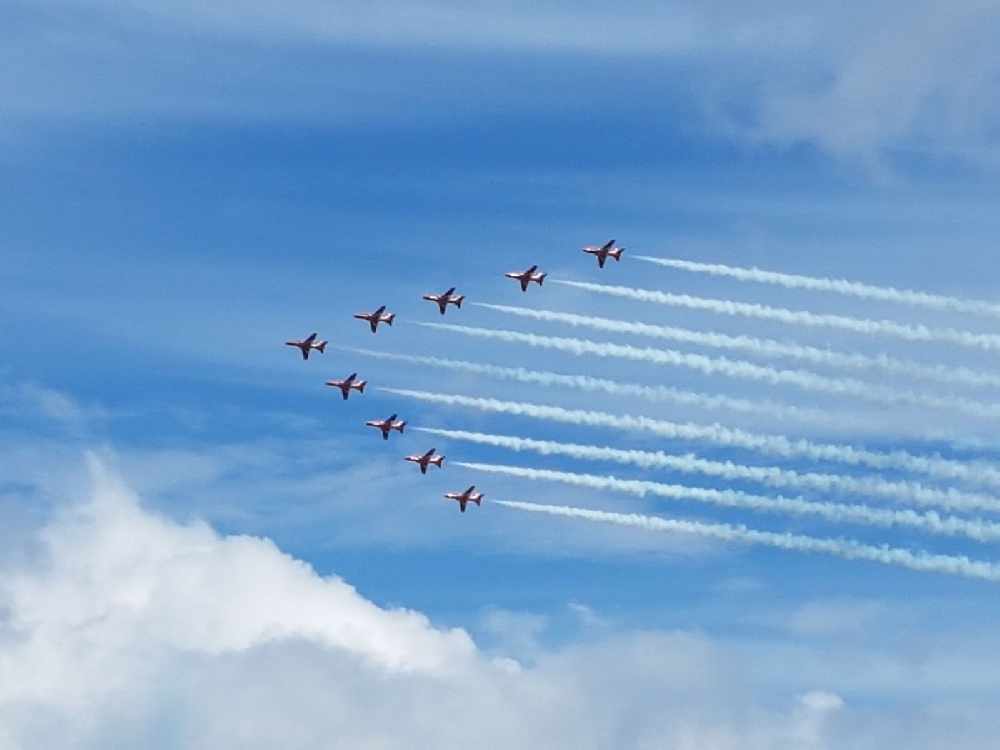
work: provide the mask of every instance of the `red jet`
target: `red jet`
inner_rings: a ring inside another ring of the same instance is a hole
[[[439,468],[443,468],[444,455],[435,455],[436,449],[432,448],[423,455],[416,455],[406,456],[404,460],[418,464],[422,474],[426,474],[429,464],[435,465]]]
[[[366,422],[366,426],[377,428],[381,431],[384,440],[388,440],[390,431],[395,430],[402,434],[406,425],[406,421],[396,421],[397,414],[394,414],[384,420],[374,420]]]
[[[385,323],[392,327],[393,322],[396,317],[394,313],[385,313],[386,307],[383,305],[375,311],[371,313],[360,313],[353,316],[354,318],[367,321],[373,334],[377,332],[378,324]]]
[[[357,373],[353,373],[343,380],[331,380],[326,382],[327,386],[337,387],[341,390],[344,400],[348,400],[351,390],[356,390],[363,394],[367,381],[362,380],[360,381],[357,380]]]
[[[534,273],[538,270],[538,265],[533,265],[523,272],[519,273],[515,272],[509,272],[504,275],[507,277],[519,281],[522,292],[526,292],[528,288],[529,283],[534,282],[541,286],[547,275],[546,273]]]
[[[454,304],[459,309],[466,296],[454,294],[455,288],[454,287],[439,295],[431,294],[423,295],[423,299],[434,302],[438,305],[441,315],[444,315],[448,304]]]
[[[304,360],[308,360],[310,352],[314,349],[324,353],[328,342],[324,340],[316,342],[318,334],[315,332],[303,340],[299,341],[294,340],[285,342],[286,346],[293,346],[299,348]]]
[[[470,486],[467,490],[461,493],[447,493],[443,496],[447,499],[455,500],[459,503],[460,511],[464,513],[468,502],[472,502],[479,506],[484,498],[483,494],[479,492],[475,492],[475,486]]]
[[[620,260],[624,248],[614,246],[614,242],[613,238],[601,247],[590,245],[584,246],[582,251],[596,256],[598,261],[599,267],[603,268],[608,257],[612,257],[616,262]]]

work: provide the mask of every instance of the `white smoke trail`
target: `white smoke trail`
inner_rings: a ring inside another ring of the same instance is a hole
[[[564,280],[552,280],[553,283],[602,294],[641,301],[712,312],[721,314],[772,320],[794,325],[833,328],[871,335],[885,335],[911,341],[939,341],[989,351],[1000,351],[1000,335],[971,332],[948,328],[932,328],[922,325],[908,325],[886,320],[863,319],[778,308],[757,304],[690,296],[659,291]]]
[[[511,368],[488,364],[430,356],[398,354],[351,347],[335,347],[340,350],[380,359],[422,365],[454,371],[458,370],[493,378],[552,387],[558,386],[618,396],[636,397],[655,402],[668,402],[698,407],[710,410],[723,410],[762,415],[783,419],[795,419],[831,425],[849,425],[852,421],[827,411],[804,408],[765,400],[742,399],[721,395],[711,395],[677,389],[667,386],[652,386],[623,382],[583,375],[570,375],[519,368]]]
[[[1000,418],[1000,404],[983,402],[958,396],[937,396],[896,388],[889,388],[854,379],[830,377],[802,370],[777,369],[745,361],[648,347],[640,347],[574,338],[547,336],[500,329],[490,329],[442,323],[416,322],[420,326],[478,337],[573,353],[578,356],[588,355],[626,359],[668,366],[684,367],[708,374],[761,381],[776,385],[790,385],[806,390],[846,396],[883,404],[900,404],[958,412],[979,418]]]
[[[752,466],[726,461],[709,460],[690,454],[669,454],[664,452],[614,448],[456,430],[418,427],[414,430],[450,439],[509,449],[518,452],[529,451],[542,455],[557,455],[589,461],[605,461],[647,469],[666,469],[688,474],[697,474],[731,480],[746,480],[777,488],[789,488],[827,492],[842,491],[880,497],[899,502],[911,502],[918,505],[960,511],[981,511],[1000,512],[1000,498],[957,490],[933,488],[911,481],[892,481],[870,476],[857,477],[833,474],[800,472],[771,466]]]
[[[876,370],[953,385],[1000,387],[1000,375],[959,366],[926,365],[915,361],[894,358],[883,354],[871,355],[844,352],[770,339],[697,331],[691,329],[559,312],[547,310],[485,303],[471,303],[479,307],[534,320],[563,323],[573,326],[682,342],[706,347],[747,351],[759,356],[784,357],[845,369]]]
[[[641,528],[648,530],[690,534],[727,541],[761,545],[794,551],[826,554],[850,560],[863,560],[925,572],[941,573],[996,582],[1000,580],[1000,565],[993,562],[972,560],[964,556],[942,555],[885,546],[868,545],[849,539],[827,539],[802,535],[754,530],[741,525],[713,524],[664,518],[637,514],[624,514],[570,507],[500,500],[494,500],[493,504],[526,511]]]
[[[394,388],[380,388],[385,392],[430,403],[466,407],[494,413],[502,413],[583,426],[649,432],[668,439],[712,442],[721,445],[759,451],[766,454],[866,466],[877,469],[894,469],[917,472],[943,480],[958,480],[976,484],[1000,487],[1000,472],[995,467],[981,463],[949,460],[938,456],[919,456],[902,451],[880,452],[843,445],[820,443],[778,435],[753,433],[716,424],[677,423],[640,416],[571,409],[548,405]]]
[[[643,480],[620,479],[615,477],[493,464],[453,461],[451,465],[473,470],[539,481],[551,481],[589,489],[614,491],[641,497],[649,495],[674,500],[690,500],[725,507],[802,516],[815,516],[835,523],[855,523],[886,528],[911,527],[933,535],[962,536],[981,542],[1000,540],[1000,524],[980,519],[965,519],[952,516],[940,516],[937,512],[921,513],[908,509],[902,510],[884,509],[863,505],[808,501],[802,498],[770,497],[750,494],[735,490],[722,490],[675,485]]]
[[[861,298],[898,303],[938,310],[986,315],[1000,317],[1000,304],[981,300],[965,299],[932,293],[874,285],[841,279],[818,277],[761,270],[755,267],[735,267],[719,264],[710,264],[683,260],[632,255],[633,258],[669,268],[747,281],[778,285],[788,288],[830,292]]]

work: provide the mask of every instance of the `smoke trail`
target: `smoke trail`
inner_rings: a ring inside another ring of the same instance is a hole
[[[855,379],[830,377],[802,370],[781,370],[745,361],[681,352],[675,350],[640,347],[572,338],[547,336],[499,329],[489,329],[442,323],[419,322],[415,325],[472,336],[569,352],[578,356],[589,355],[618,358],[670,366],[684,367],[708,374],[761,381],[776,385],[791,385],[809,391],[815,391],[851,397],[883,404],[899,404],[961,412],[977,418],[1000,418],[1000,404],[982,402],[957,396],[936,396],[895,388],[888,388]]]
[[[485,303],[471,303],[479,307],[534,320],[555,322],[609,332],[630,334],[694,344],[706,347],[747,351],[760,356],[793,358],[817,364],[847,369],[868,370],[875,369],[906,376],[931,380],[952,385],[983,386],[1000,387],[1000,375],[959,366],[926,365],[915,361],[894,358],[883,354],[871,355],[834,351],[817,347],[740,335],[735,336],[713,332],[705,332],[682,328],[529,308]]]
[[[641,301],[708,311],[721,314],[772,320],[788,324],[818,327],[835,328],[870,335],[884,335],[911,341],[940,341],[988,351],[1000,351],[1000,335],[977,333],[948,328],[932,328],[921,325],[907,325],[887,320],[861,319],[829,314],[822,314],[771,307],[758,304],[696,297],[658,291],[563,280],[551,280],[555,283],[598,293]]]
[[[530,451],[543,455],[559,455],[582,460],[606,461],[648,469],[663,469],[726,479],[752,481],[772,487],[824,491],[843,491],[876,496],[899,502],[911,502],[918,505],[962,511],[982,510],[1000,513],[1000,499],[991,496],[964,492],[952,488],[944,489],[929,487],[916,482],[884,480],[878,477],[858,477],[819,473],[807,473],[776,467],[743,465],[728,461],[709,460],[690,454],[675,455],[663,452],[613,448],[464,431],[418,427],[414,430],[450,439],[505,448],[519,452]]]
[[[385,392],[430,403],[467,407],[494,413],[502,413],[583,426],[644,431],[673,440],[702,440],[725,446],[743,448],[783,457],[797,457],[871,467],[877,469],[896,469],[916,472],[947,480],[957,480],[1000,487],[1000,470],[982,463],[953,461],[937,456],[918,456],[903,451],[879,452],[843,445],[820,443],[778,435],[753,433],[716,424],[677,423],[640,416],[570,409],[554,406],[395,388],[380,388]]]
[[[925,572],[941,573],[996,582],[1000,580],[1000,565],[992,562],[972,560],[966,557],[934,554],[885,546],[874,546],[847,539],[827,539],[801,535],[754,530],[741,525],[712,524],[633,514],[624,514],[570,507],[500,500],[494,500],[494,504],[520,510],[641,528],[653,531],[678,532],[722,540],[755,544],[802,552],[826,554],[852,560],[863,560]]]
[[[650,386],[632,383],[626,383],[583,375],[570,375],[519,368],[511,368],[488,364],[428,356],[398,354],[348,347],[336,347],[340,350],[386,360],[404,362],[451,370],[458,370],[500,379],[551,387],[559,386],[592,392],[600,392],[616,396],[632,396],[655,402],[668,402],[688,405],[713,410],[726,410],[744,413],[763,414],[773,417],[843,425],[852,424],[850,420],[826,411],[805,408],[764,400],[749,400],[720,395],[711,395],[677,389],[667,386]]]
[[[675,269],[717,276],[723,276],[745,281],[779,285],[787,288],[831,292],[860,298],[892,302],[938,310],[988,315],[1000,318],[1000,304],[979,300],[969,300],[938,294],[880,286],[846,280],[767,271],[756,268],[735,267],[719,264],[709,264],[676,259],[657,258],[646,256],[632,256],[636,259]]]
[[[915,528],[927,533],[951,536],[964,536],[980,542],[988,542],[1000,539],[1000,524],[980,519],[965,519],[952,516],[941,516],[935,512],[921,513],[911,510],[897,510],[877,508],[870,506],[808,501],[802,498],[770,497],[750,494],[734,490],[722,490],[675,485],[643,480],[620,479],[615,477],[471,462],[451,462],[456,466],[473,470],[539,481],[550,481],[597,490],[609,490],[644,497],[648,495],[675,500],[689,500],[725,507],[802,516],[815,516],[834,522],[853,523],[890,528],[903,526]]]

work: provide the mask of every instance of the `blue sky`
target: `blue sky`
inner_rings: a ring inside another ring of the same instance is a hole
[[[997,355],[944,344],[919,344],[619,300],[548,283],[524,295],[501,274],[537,263],[555,279],[599,282],[859,317],[991,333],[995,320],[670,271],[634,260],[640,254],[750,266],[984,299],[997,299],[997,65],[983,52],[1000,22],[996,9],[964,2],[945,15],[932,4],[893,4],[860,13],[783,4],[641,4],[614,14],[600,4],[516,4],[501,16],[487,4],[374,2],[361,9],[307,2],[206,10],[183,2],[111,4],[93,0],[41,8],[17,1],[0,9],[4,257],[0,272],[0,502],[7,574],[2,631],[6,662],[24,670],[56,652],[81,683],[57,691],[43,675],[27,687],[0,673],[1,748],[51,741],[26,710],[70,721],[73,748],[142,741],[152,747],[207,746],[239,729],[302,747],[331,732],[374,746],[450,746],[477,736],[552,746],[661,746],[688,737],[697,747],[864,747],[898,741],[929,748],[946,736],[976,748],[998,728],[989,709],[1000,688],[984,654],[995,652],[996,584],[864,563],[518,513],[488,503],[503,498],[726,523],[993,559],[990,543],[533,483],[449,466],[423,477],[400,457],[435,446],[450,459],[541,467],[777,495],[759,485],[504,451],[410,432],[385,444],[361,424],[397,411],[413,425],[684,453],[754,465],[860,475],[872,472],[650,436],[421,404],[378,391],[384,385],[724,425],[827,442],[996,461],[991,419],[873,403],[642,363],[568,355],[416,327],[441,318],[419,295],[457,285],[470,299],[764,338],[989,371]],[[810,407],[851,420],[851,428],[534,386],[362,357],[339,346],[448,357]],[[664,348],[992,401],[990,392],[538,323],[466,305],[444,322]],[[431,715],[435,686],[489,695],[446,733]],[[578,248],[614,237],[628,250],[602,272]],[[281,343],[316,329],[332,346],[306,363]],[[378,689],[406,707],[396,728],[358,699]],[[462,516],[439,495],[477,483],[489,500]],[[322,382],[358,370],[372,386],[345,403]],[[350,314],[387,304],[399,317],[374,337]],[[543,717],[508,692],[543,693],[577,720]],[[270,673],[292,688],[229,693],[225,686]],[[339,635],[361,611],[381,646]],[[120,703],[125,691],[150,676],[169,686]],[[80,637],[88,596],[102,625]],[[331,691],[334,718],[302,698]],[[284,705],[299,722],[297,734],[265,707]],[[106,643],[106,662],[84,656],[91,642]],[[464,664],[460,677],[435,671],[453,662]],[[815,498],[858,503],[867,498],[834,494]],[[339,576],[358,592],[333,591]],[[33,597],[59,591],[44,608]]]

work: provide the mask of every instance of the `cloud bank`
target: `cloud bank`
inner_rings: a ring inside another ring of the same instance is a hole
[[[220,535],[200,521],[182,524],[147,511],[119,480],[93,460],[94,489],[89,503],[62,509],[41,533],[41,560],[4,572],[0,600],[0,748],[55,747],[312,747],[331,742],[343,747],[465,747],[474,741],[492,746],[601,747],[673,743],[683,737],[709,737],[719,747],[736,747],[748,731],[751,747],[768,747],[841,710],[814,706],[808,692],[790,695],[787,707],[773,713],[748,705],[734,720],[702,714],[719,683],[724,662],[705,638],[683,634],[616,635],[615,642],[543,655],[531,669],[507,658],[486,656],[464,630],[436,627],[421,613],[377,606],[338,577],[321,577],[307,565],[284,554],[265,538]],[[630,685],[628,696],[615,696],[606,684]]]

